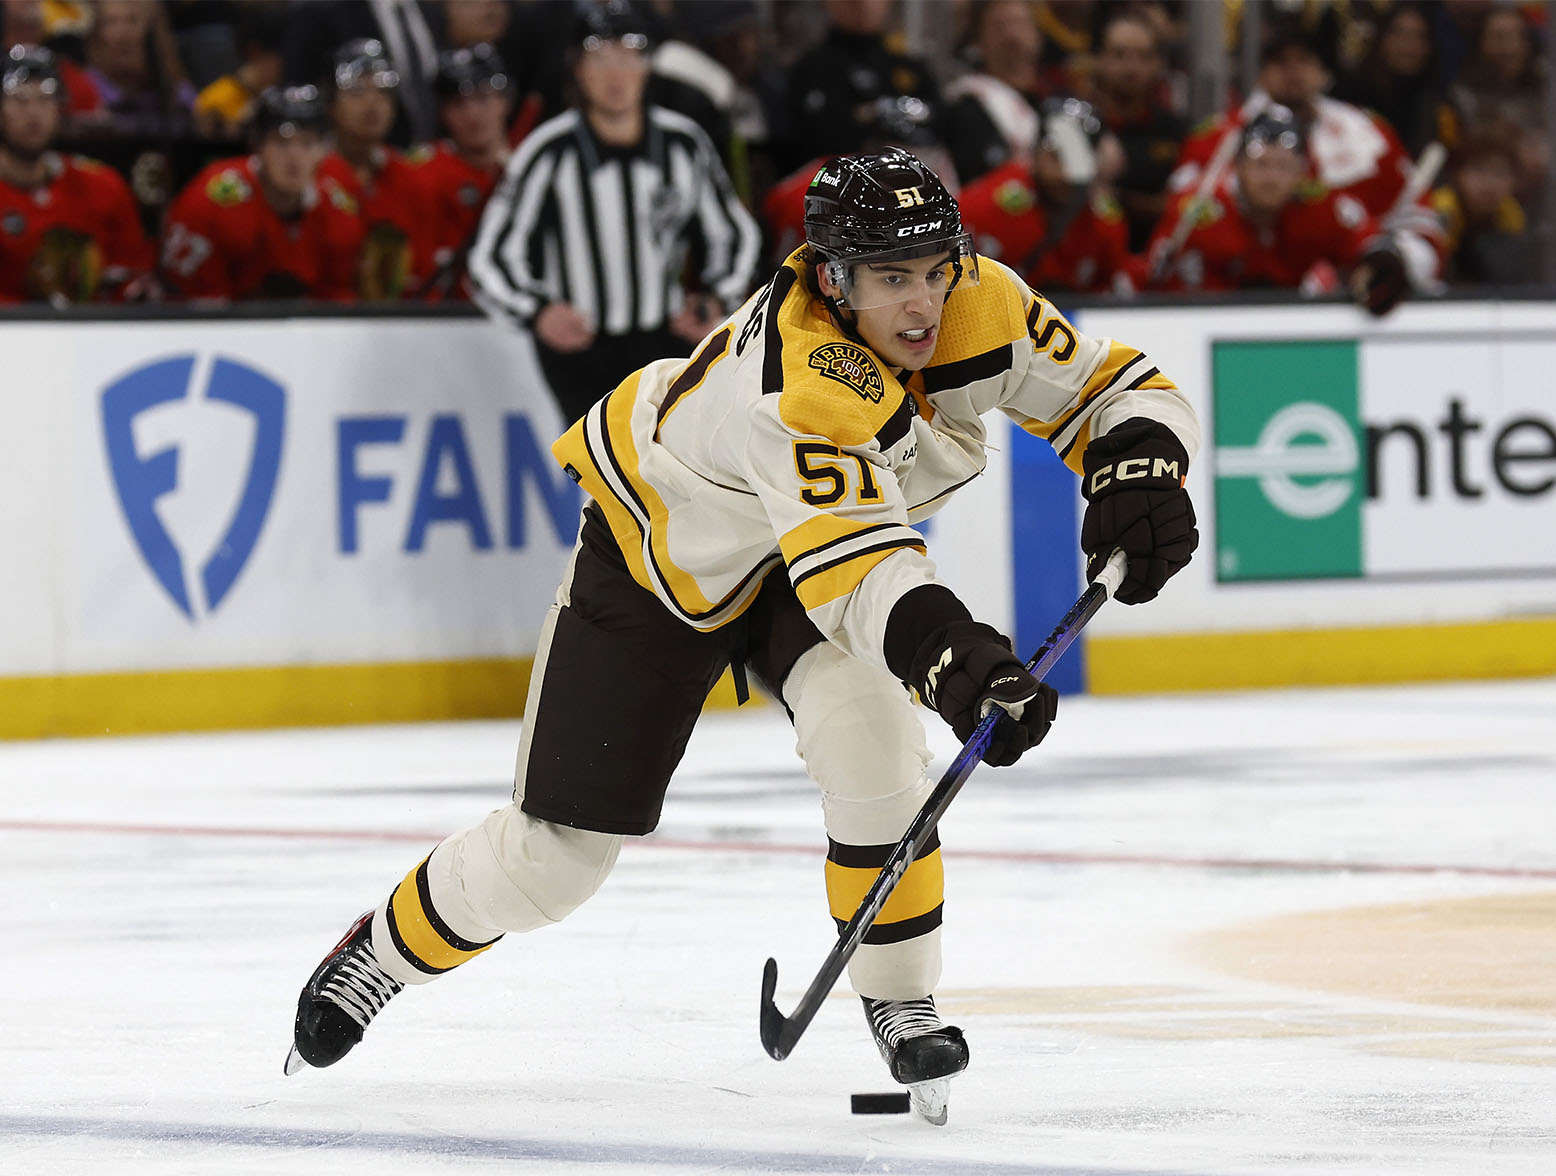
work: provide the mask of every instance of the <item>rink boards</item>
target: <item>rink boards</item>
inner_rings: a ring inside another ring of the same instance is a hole
[[[0,644],[0,736],[518,714],[536,634],[575,537],[579,496],[546,452],[559,425],[526,341],[478,318],[77,321],[0,320],[8,376],[0,459],[3,640]],[[1455,303],[1406,307],[1382,325],[1345,306],[1083,309],[1073,316],[1081,329],[1141,346],[1195,401],[1206,435],[1190,477],[1203,535],[1197,558],[1149,608],[1104,608],[1058,676],[1060,688],[1110,692],[1556,672],[1556,410],[1549,394],[1556,344],[1548,303]],[[1037,440],[996,427],[988,474],[927,525],[931,554],[975,612],[1013,630],[1020,648],[1035,647],[1080,588],[1076,480]]]

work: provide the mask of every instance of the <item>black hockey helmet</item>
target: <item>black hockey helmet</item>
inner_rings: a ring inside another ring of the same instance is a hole
[[[63,84],[55,55],[48,49],[40,46],[17,44],[10,47],[0,61],[0,94],[8,95],[16,92],[24,85],[36,83],[44,95],[64,97]]]
[[[646,17],[627,0],[595,0],[580,8],[574,31],[573,45],[579,50],[592,51],[610,42],[620,42],[625,48],[642,52],[648,51],[652,43],[652,28]]]
[[[471,95],[484,91],[507,91],[511,85],[503,59],[491,45],[483,42],[469,47],[445,51],[440,54],[435,90],[439,100]]]
[[[260,93],[250,125],[250,132],[256,142],[273,132],[289,138],[301,131],[324,132],[326,125],[324,106],[317,88],[311,85],[290,87],[271,87]]]
[[[391,90],[398,87],[401,78],[389,59],[381,42],[373,38],[355,38],[344,43],[332,54],[330,85],[334,92],[353,89],[365,85],[384,90]]]
[[[856,309],[866,308],[849,299],[854,291],[854,267],[945,254],[953,270],[947,291],[962,283],[977,283],[977,261],[969,235],[963,229],[959,206],[939,177],[914,154],[901,147],[890,147],[877,154],[838,157],[821,167],[805,194],[804,221],[806,240],[816,260],[825,264],[828,279],[843,292],[842,301]]]
[[[1284,105],[1270,104],[1244,126],[1241,135],[1241,150],[1244,155],[1257,156],[1271,147],[1281,147],[1305,156],[1308,150],[1306,130],[1293,111]]]

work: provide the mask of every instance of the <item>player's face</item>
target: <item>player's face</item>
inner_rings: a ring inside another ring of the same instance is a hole
[[[506,129],[508,103],[506,96],[501,91],[481,90],[473,94],[457,96],[447,99],[442,106],[442,114],[450,135],[456,146],[463,151],[484,151],[502,139]]]
[[[395,108],[392,90],[380,88],[369,81],[365,80],[360,84],[338,92],[332,105],[331,112],[337,133],[370,143],[381,143],[387,136],[394,122]]]
[[[641,108],[649,70],[649,62],[642,50],[630,47],[619,41],[609,41],[581,52],[575,70],[575,77],[585,106],[605,114],[624,115]]]
[[[931,361],[936,347],[942,314],[954,272],[946,256],[854,266],[852,289],[845,303],[853,310],[857,332],[882,360],[896,369],[919,370]],[[822,274],[822,290],[836,297],[839,293]]]
[[[1266,143],[1253,145],[1249,153],[1243,155],[1238,164],[1238,180],[1243,197],[1249,206],[1257,212],[1274,212],[1284,207],[1294,196],[1305,175],[1306,167],[1303,156],[1288,148]]]
[[[258,149],[260,165],[266,180],[278,191],[287,196],[300,197],[312,183],[315,171],[324,153],[323,139],[316,131],[289,127],[266,135]]]
[[[45,87],[37,83],[26,83],[0,100],[0,142],[19,156],[31,159],[42,153],[54,139],[61,117],[58,96],[44,92]]]

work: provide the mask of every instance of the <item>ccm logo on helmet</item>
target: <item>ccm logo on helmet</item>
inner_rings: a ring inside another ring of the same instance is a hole
[[[1114,464],[1102,466],[1091,475],[1090,490],[1093,494],[1114,481],[1122,482],[1148,478],[1170,480],[1172,484],[1181,485],[1183,480],[1179,461],[1159,457],[1129,458]]]
[[[899,228],[896,235],[900,238],[922,235],[940,230],[944,224],[944,219]]]

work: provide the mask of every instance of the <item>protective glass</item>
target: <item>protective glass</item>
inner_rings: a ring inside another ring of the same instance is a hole
[[[941,300],[958,286],[976,286],[979,282],[978,259],[966,234],[957,238],[909,250],[890,250],[827,263],[826,272],[829,281],[841,291],[840,303],[852,309],[861,310],[894,305],[928,298]]]

